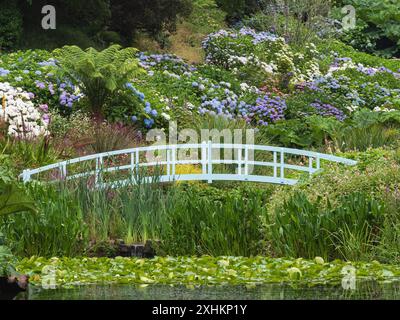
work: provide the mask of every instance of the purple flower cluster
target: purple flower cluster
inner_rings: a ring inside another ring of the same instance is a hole
[[[202,102],[198,110],[200,114],[208,114],[212,115],[225,116],[230,119],[240,116],[242,118],[247,116],[248,110],[250,106],[244,101],[242,101],[236,93],[230,89],[231,85],[232,84],[222,81],[216,84],[212,84],[206,79],[199,78],[199,81],[192,82],[192,88],[198,91],[198,93],[202,95],[201,100]]]
[[[267,94],[263,98],[258,98],[255,105],[249,108],[249,113],[247,118],[248,122],[253,122],[255,121],[258,125],[262,125],[266,126],[271,123],[284,119],[284,113],[287,107],[286,102],[283,98],[276,96],[274,97]]]
[[[56,67],[57,65],[57,60],[52,58],[46,61],[39,62],[38,65],[41,67]]]
[[[8,75],[9,73],[10,75],[10,71],[5,69],[1,67],[0,68],[0,77],[3,77]]]
[[[317,78],[313,81],[313,85],[314,85],[317,87],[324,86],[322,87],[330,89],[332,90],[336,90],[341,89],[341,87],[340,80],[344,80],[345,79],[338,79],[331,77],[322,77],[322,76]]]
[[[386,73],[391,75],[398,79],[400,79],[400,70],[397,71],[399,72],[395,72],[386,67],[382,66],[378,68],[371,67],[367,67],[361,64],[358,64],[356,70],[364,74],[369,76],[373,76],[377,74],[378,73]],[[343,63],[348,62],[352,62],[352,58],[346,57],[336,57],[332,65],[332,67],[340,67],[340,64]]]
[[[76,95],[68,92],[60,88],[61,93],[59,97],[59,101],[60,105],[65,106],[69,107],[67,108],[72,108],[75,102],[80,101],[78,100],[82,97],[80,95]]]
[[[47,104],[44,104],[39,106],[39,109],[42,113],[42,121],[47,125],[49,125],[51,120],[51,117],[49,113],[49,108]]]
[[[141,92],[137,89],[134,87],[132,83],[127,83],[126,86],[129,90],[131,90],[134,95],[143,103],[144,103],[145,108],[144,109],[146,118],[144,119],[144,123],[145,127],[149,129],[152,128],[155,122],[155,118],[159,117],[158,116],[158,113],[156,109],[152,109],[151,107],[151,103],[147,101],[145,101],[145,94]],[[136,122],[138,121],[138,117],[134,115],[134,116],[131,117],[132,122]]]
[[[43,81],[36,80],[35,83],[36,87],[41,90],[48,90],[49,93],[53,96],[55,96],[58,91],[59,95],[58,100],[61,106],[65,106],[69,108],[72,108],[75,102],[79,101],[82,96],[82,94],[77,95],[68,91],[68,90],[73,91],[75,91],[75,87],[73,84],[69,83],[60,83],[62,84],[57,85],[51,82]]]
[[[239,35],[244,36],[249,36],[253,38],[252,42],[253,42],[254,45],[267,41],[268,42],[274,42],[278,39],[277,36],[269,32],[257,32],[253,29],[245,27],[243,27],[243,28],[239,30]]]
[[[338,120],[343,122],[346,118],[346,116],[342,111],[330,104],[324,104],[319,101],[315,101],[317,102],[311,103],[311,107],[313,107],[319,115],[326,117],[334,117]]]

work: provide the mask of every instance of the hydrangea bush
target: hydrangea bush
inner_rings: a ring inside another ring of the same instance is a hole
[[[0,55],[0,81],[9,83],[15,87],[21,87],[26,91],[34,94],[33,102],[37,104],[46,104],[52,108],[62,111],[64,113],[69,113],[73,107],[82,97],[78,86],[67,79],[60,79],[57,75],[57,62],[48,51],[41,50],[29,50],[24,52],[20,51],[6,55]]]
[[[254,76],[254,72],[259,72],[263,75],[265,80],[279,79],[282,80],[289,78],[289,83],[295,83],[312,79],[320,73],[317,57],[318,53],[314,44],[311,43],[306,45],[302,53],[295,53],[282,37],[278,37],[268,32],[257,32],[252,29],[247,28],[243,28],[238,31],[232,30],[221,30],[208,36],[203,43],[203,47],[206,52],[206,62],[221,66],[232,71],[237,74],[248,72],[247,78],[250,79]]]
[[[0,113],[0,119],[3,119],[6,123],[8,127],[8,134],[13,137],[25,139],[33,139],[42,135],[47,135],[48,133],[47,127],[48,127],[50,121],[50,117],[48,113],[48,105],[43,105],[37,108],[31,100],[35,97],[33,94],[25,92],[20,88],[14,88],[8,83],[0,83],[0,96],[1,100]]]

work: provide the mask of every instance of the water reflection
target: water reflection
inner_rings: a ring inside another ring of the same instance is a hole
[[[40,288],[31,286],[28,291],[20,294],[15,298],[19,300],[167,300],[171,299],[176,300],[260,300],[329,300],[334,299],[357,300],[387,300],[400,299],[400,283],[380,283],[373,281],[358,282],[356,290],[346,290],[339,286],[295,287],[280,284],[262,285],[253,288],[249,288],[238,286],[201,287],[193,289],[189,289],[185,287],[175,287],[156,285],[143,288],[139,288],[129,285],[99,285],[75,287],[71,289],[63,289],[47,290]]]

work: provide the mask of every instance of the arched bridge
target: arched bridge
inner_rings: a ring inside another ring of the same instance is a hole
[[[321,162],[325,161],[339,163],[352,166],[358,163],[355,161],[331,155],[302,150],[271,146],[215,143],[208,141],[201,144],[185,144],[141,147],[130,149],[90,155],[53,164],[36,169],[30,169],[24,170],[20,177],[25,182],[40,180],[40,176],[44,176],[44,180],[71,180],[85,177],[92,178],[97,187],[103,187],[116,185],[120,186],[125,183],[131,182],[139,168],[159,167],[163,168],[159,178],[159,182],[188,181],[207,181],[211,183],[215,181],[245,181],[286,185],[293,185],[298,182],[295,172],[305,172],[311,175],[321,170]],[[197,165],[199,173],[178,174],[176,168],[183,165]],[[163,154],[163,157],[149,162],[144,157],[149,152]],[[229,166],[235,173],[217,173],[219,165]],[[178,159],[178,155],[188,152],[197,155],[196,159]],[[229,150],[233,156],[229,159],[220,159],[221,151]],[[259,167],[269,168],[269,170],[261,170],[262,174],[254,174],[252,169]],[[117,173],[117,177],[110,182],[105,182],[110,175]],[[120,173],[125,173],[129,176],[124,178]]]

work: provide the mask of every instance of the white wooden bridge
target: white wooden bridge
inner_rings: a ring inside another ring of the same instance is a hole
[[[85,177],[93,179],[96,186],[100,188],[114,186],[121,186],[131,183],[139,169],[145,167],[163,167],[158,181],[163,182],[186,181],[206,181],[210,184],[214,181],[244,181],[285,185],[295,185],[299,180],[288,176],[288,172],[304,172],[312,175],[320,170],[322,161],[334,162],[352,166],[358,163],[355,161],[331,155],[302,150],[270,146],[214,143],[209,141],[201,144],[186,144],[140,147],[136,148],[90,155],[53,164],[35,169],[25,169],[20,177],[25,182],[39,180],[39,176],[44,174],[46,181],[53,180],[72,180]],[[200,172],[195,174],[177,174],[177,166],[190,165],[198,166]],[[178,160],[178,152],[183,151],[191,150],[200,155],[197,160]],[[144,156],[146,152],[155,152],[164,154],[163,160],[150,162],[146,161]],[[235,156],[231,159],[218,159],[212,155],[225,150],[230,149]],[[235,173],[217,173],[217,165],[232,165],[236,168]],[[120,175],[114,181],[106,182],[107,175],[119,172],[127,172],[129,176],[122,179]],[[270,174],[258,175],[252,173],[252,167],[269,167]],[[250,152],[254,155],[255,151],[263,153],[267,161],[257,161],[250,159]],[[298,160],[291,163],[287,160],[295,156]],[[86,169],[80,172],[77,168],[83,164]],[[118,159],[124,163],[115,164],[113,159]],[[151,177],[147,177],[148,181],[151,181]]]

